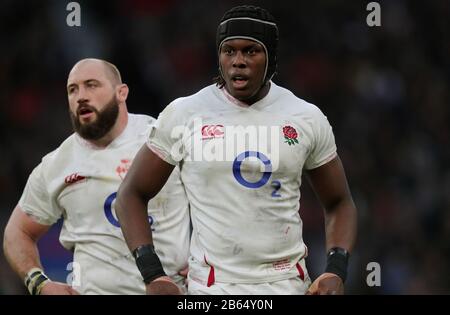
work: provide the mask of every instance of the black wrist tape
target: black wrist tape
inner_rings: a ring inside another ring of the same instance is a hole
[[[140,246],[133,251],[133,255],[135,258],[137,266],[143,278],[144,283],[148,284],[149,283],[157,278],[162,276],[166,276],[164,270],[157,254],[155,253],[153,245],[147,244],[149,245],[144,245]]]
[[[28,290],[31,295],[39,295],[42,288],[49,279],[40,268],[34,268],[29,271],[25,277],[24,282]]]
[[[337,274],[341,278],[344,283],[347,276],[347,270],[348,264],[349,254],[345,249],[335,247],[329,250],[327,257],[327,266],[325,272]]]
[[[32,291],[32,295],[36,295],[40,294],[40,290],[42,287],[41,288],[42,283],[43,283],[49,279],[43,274],[40,274],[34,283],[34,285]]]

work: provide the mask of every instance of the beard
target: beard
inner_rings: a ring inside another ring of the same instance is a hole
[[[108,102],[102,111],[98,111],[97,109],[92,106],[85,103],[80,104],[77,110],[76,115],[69,110],[71,119],[72,126],[74,131],[80,135],[83,139],[88,140],[98,140],[105,136],[113,127],[117,120],[119,112],[119,105],[114,95],[110,102]],[[80,110],[81,108],[90,110],[95,113],[96,117],[95,121],[83,124],[80,121]]]

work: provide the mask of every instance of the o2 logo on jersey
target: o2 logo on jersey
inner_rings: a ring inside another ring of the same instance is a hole
[[[272,172],[272,164],[270,160],[267,156],[260,152],[254,151],[245,151],[237,156],[234,161],[232,166],[233,174],[236,180],[242,185],[248,188],[256,189],[261,187],[265,185],[269,180],[271,176]],[[264,171],[262,176],[260,180],[256,182],[250,182],[243,178],[241,171],[242,162],[246,159],[251,157],[255,157],[259,160],[264,164]],[[279,180],[274,180],[271,184],[274,189],[270,196],[276,198],[282,196],[277,192],[281,189],[281,184]]]
[[[114,192],[106,198],[104,205],[104,212],[107,219],[113,226],[120,228],[120,224],[118,220],[115,217],[112,212],[112,205],[117,196],[117,192]],[[152,228],[154,222],[154,218],[150,215],[148,215],[149,222],[151,227],[153,232],[154,230],[153,226]]]
[[[257,188],[261,187],[266,184],[270,177],[272,173],[272,165],[270,160],[262,153],[254,151],[245,151],[236,157],[233,163],[233,174],[236,180],[242,185],[249,188]],[[242,163],[245,159],[250,157],[255,157],[261,161],[265,165],[265,170],[262,177],[259,181],[255,182],[250,182],[244,179],[241,173],[241,167]]]

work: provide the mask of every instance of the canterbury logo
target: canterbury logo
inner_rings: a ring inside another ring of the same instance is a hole
[[[202,139],[221,138],[223,138],[224,134],[224,130],[223,132],[224,126],[222,125],[204,125],[201,130],[202,135]]]
[[[85,177],[77,174],[78,173],[75,173],[70,175],[65,178],[65,183],[68,184],[72,184],[81,180],[85,179]]]

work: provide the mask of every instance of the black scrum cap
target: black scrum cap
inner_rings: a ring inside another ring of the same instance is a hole
[[[261,8],[253,6],[237,6],[226,12],[221,20],[217,30],[216,41],[217,48],[219,53],[222,45],[225,41],[236,38],[249,39],[257,42],[263,46],[265,50],[267,58],[265,71],[264,82],[270,80],[276,72],[277,66],[278,29],[274,18],[269,12]]]

